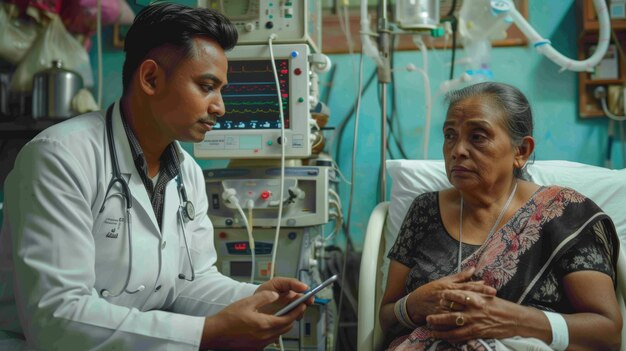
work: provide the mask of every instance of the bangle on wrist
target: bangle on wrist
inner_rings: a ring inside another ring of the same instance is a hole
[[[569,334],[567,324],[564,318],[561,314],[550,312],[542,311],[548,319],[550,326],[552,334],[552,340],[549,346],[553,349],[557,351],[562,351],[566,350],[569,344]]]
[[[410,317],[408,313],[407,306],[407,301],[410,294],[408,294],[396,302],[394,306],[394,313],[397,319],[405,328],[413,330],[419,326],[413,322]]]

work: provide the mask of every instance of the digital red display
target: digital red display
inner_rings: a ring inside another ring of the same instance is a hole
[[[244,242],[239,242],[241,243],[235,243],[233,246],[234,250],[237,251],[246,251],[248,248],[248,243]]]

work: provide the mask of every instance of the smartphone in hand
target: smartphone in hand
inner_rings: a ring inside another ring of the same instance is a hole
[[[274,314],[276,316],[281,316],[288,313],[297,306],[302,303],[303,303],[323,289],[328,286],[334,282],[338,279],[338,275],[333,275],[325,281],[319,285],[314,288],[309,290],[303,295],[290,303]]]

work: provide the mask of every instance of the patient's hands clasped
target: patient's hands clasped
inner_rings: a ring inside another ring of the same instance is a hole
[[[449,291],[464,291],[473,292],[490,296],[495,295],[496,290],[480,281],[472,281],[471,279],[474,269],[472,269],[451,275],[429,283],[422,286],[410,293],[407,302],[407,310],[412,321],[417,324],[422,324],[426,322],[426,317],[435,314],[447,313],[451,311],[464,310],[464,301],[449,300],[444,298]]]
[[[493,295],[464,290],[447,290],[442,293],[442,299],[448,306],[452,305],[453,309],[442,313],[432,314],[427,317],[426,321],[430,327],[432,337],[456,343],[478,338],[486,338],[501,339],[518,335],[517,331],[518,321],[523,315],[525,311],[519,305],[499,298]]]

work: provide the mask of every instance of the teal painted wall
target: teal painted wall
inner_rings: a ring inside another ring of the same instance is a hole
[[[533,107],[535,122],[536,160],[558,159],[574,161],[603,166],[607,144],[607,120],[603,118],[597,119],[582,119],[578,117],[577,73],[567,71],[559,73],[559,67],[530,48],[525,47],[493,48],[491,64],[496,80],[517,86],[526,94]],[[359,142],[356,171],[356,191],[351,230],[352,236],[357,242],[361,240],[367,224],[368,215],[380,199],[376,199],[379,187],[378,175],[380,164],[380,106],[377,101],[377,89],[374,84],[363,96],[359,129]],[[399,137],[410,159],[424,159],[425,96],[422,77],[416,72],[394,71],[394,78],[398,87],[396,92],[400,130]],[[573,58],[577,56],[577,39],[576,6],[574,0],[564,1],[529,1],[529,20],[537,31],[552,41],[554,47],[566,56]],[[433,95],[433,104],[428,159],[441,159],[443,137],[441,131],[445,114],[442,95],[437,92],[439,85],[449,76],[450,51],[430,51],[428,55],[429,76]],[[354,96],[356,76],[353,65],[358,66],[358,58],[347,55],[336,55],[331,58],[337,69],[328,103],[332,112],[331,124],[336,126],[350,109]],[[340,167],[346,176],[350,176],[352,147],[353,123],[349,123],[339,153]],[[409,63],[423,68],[421,52],[397,52],[394,67],[404,67]],[[624,168],[617,142],[613,147],[613,167]],[[374,70],[373,60],[365,58],[364,81]],[[347,208],[348,185],[341,186],[344,208]],[[463,50],[457,52],[457,58],[464,56]],[[392,147],[393,155],[400,154]]]
[[[535,119],[536,159],[558,159],[575,161],[601,166],[604,162],[607,139],[607,119],[580,119],[577,115],[577,74],[572,72],[559,72],[559,67],[527,47],[493,48],[492,53],[492,68],[496,80],[512,84],[520,88],[532,103]],[[352,216],[351,235],[358,248],[361,244],[369,214],[378,201],[378,174],[380,167],[380,106],[378,102],[376,83],[365,92],[362,100],[356,168],[355,199]],[[409,158],[422,159],[425,115],[423,80],[417,72],[398,71],[393,75],[397,85],[398,122],[402,142]],[[556,1],[529,1],[529,20],[538,32],[552,41],[554,47],[569,57],[576,57],[577,37],[575,0]],[[331,112],[330,126],[337,126],[352,106],[356,82],[353,65],[358,65],[358,56],[332,55],[331,59],[336,67],[336,75],[331,83],[328,74],[321,75],[322,97],[328,86],[332,86],[328,102]],[[442,157],[441,149],[442,139],[441,131],[445,110],[437,87],[448,77],[450,50],[438,50],[428,52],[429,74],[433,96],[432,121],[428,154],[428,158],[437,159]],[[112,47],[110,43],[111,31],[109,27],[105,31],[103,63],[104,71],[103,106],[110,104],[121,95],[121,70],[124,56],[123,51]],[[350,177],[353,130],[353,123],[349,122],[339,152],[340,167],[346,177]],[[406,51],[395,54],[395,67],[405,67],[409,62],[418,67],[424,66],[419,51]],[[619,142],[613,146],[613,165],[617,168],[623,168]],[[226,161],[198,160],[203,168],[225,167]],[[340,189],[345,212],[348,206],[348,185],[342,182]],[[371,59],[365,58],[364,78],[368,77],[374,69]],[[326,133],[333,145],[337,145],[336,139],[332,143],[332,131]],[[96,63],[95,49],[91,54],[94,67]],[[457,59],[465,54],[460,49],[457,53]],[[392,154],[398,158],[399,153],[392,147]],[[190,151],[190,145],[184,145]]]

